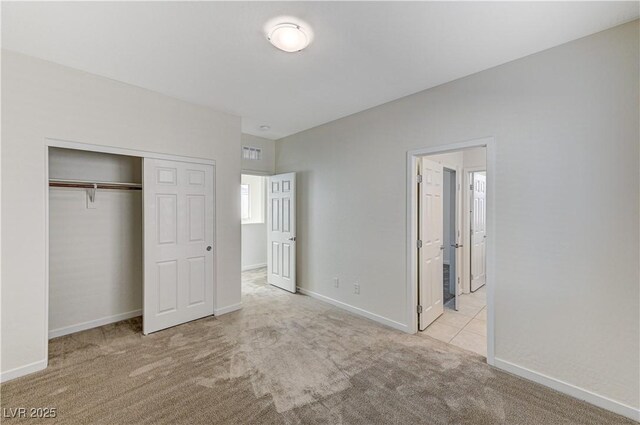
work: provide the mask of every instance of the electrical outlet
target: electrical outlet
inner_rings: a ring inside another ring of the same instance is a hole
[[[354,282],[354,293],[356,294],[360,294],[360,284],[356,282],[355,284]]]
[[[335,288],[338,288],[339,286],[339,280],[336,276],[334,279],[333,277],[333,284]]]

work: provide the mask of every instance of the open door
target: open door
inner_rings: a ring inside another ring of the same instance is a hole
[[[421,171],[422,181],[419,186],[419,248],[418,252],[419,258],[419,329],[423,330],[442,314],[444,310],[443,303],[443,175],[443,165],[425,158],[421,158]]]
[[[456,312],[459,307],[459,298],[462,293],[462,280],[461,278],[463,274],[463,250],[462,225],[463,224],[462,213],[462,189],[463,171],[459,166],[456,170],[455,189],[455,239],[454,243],[455,249],[455,299],[454,303]]]
[[[153,332],[213,314],[214,255],[213,251],[214,221],[214,168],[210,165],[144,158],[144,248],[143,329],[144,335]]]
[[[267,191],[268,195],[267,200],[268,245],[267,250],[267,279],[270,284],[294,293],[296,292],[296,222],[295,173],[287,173],[269,177]]]
[[[486,174],[483,172],[473,172],[473,180],[472,193],[473,193],[471,221],[471,240],[472,244],[471,249],[471,291],[475,291],[486,283]]]

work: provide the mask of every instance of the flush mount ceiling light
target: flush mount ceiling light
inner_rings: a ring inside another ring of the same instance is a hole
[[[281,23],[274,26],[268,31],[267,36],[272,45],[279,49],[289,53],[301,51],[308,46],[311,41],[311,34],[300,25],[293,23]]]
[[[262,125],[259,127],[261,131],[266,131],[270,130],[271,127],[268,125]]]

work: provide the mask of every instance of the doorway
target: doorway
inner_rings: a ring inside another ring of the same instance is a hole
[[[241,262],[242,272],[258,270],[267,267],[267,247],[266,200],[266,186],[267,176],[257,175],[242,174],[240,191],[241,207]]]
[[[142,316],[143,300],[143,230],[142,159],[137,157],[54,147],[48,148],[48,212],[49,216],[48,245],[49,273],[48,334],[51,339],[104,325]]]
[[[489,189],[491,165],[487,159],[491,138],[480,141],[461,144],[458,148],[432,149],[410,152],[408,156],[411,186],[409,237],[416,240],[409,262],[412,274],[412,294],[418,307],[413,309],[415,328],[420,334],[432,337],[483,356],[491,363],[493,358],[491,309],[490,295],[487,289],[491,285],[490,250],[491,209],[487,201],[491,199],[491,193]]]

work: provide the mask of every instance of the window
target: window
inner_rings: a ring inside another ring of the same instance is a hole
[[[250,184],[241,184],[241,218],[243,221],[251,219],[250,202]]]
[[[261,149],[256,147],[244,146],[242,150],[242,157],[243,159],[252,160],[261,160],[262,158]]]
[[[266,178],[262,176],[241,175],[241,187],[240,191],[241,199],[241,220],[242,224],[249,224],[264,223],[265,211],[265,201],[266,195],[265,191],[266,185]]]

